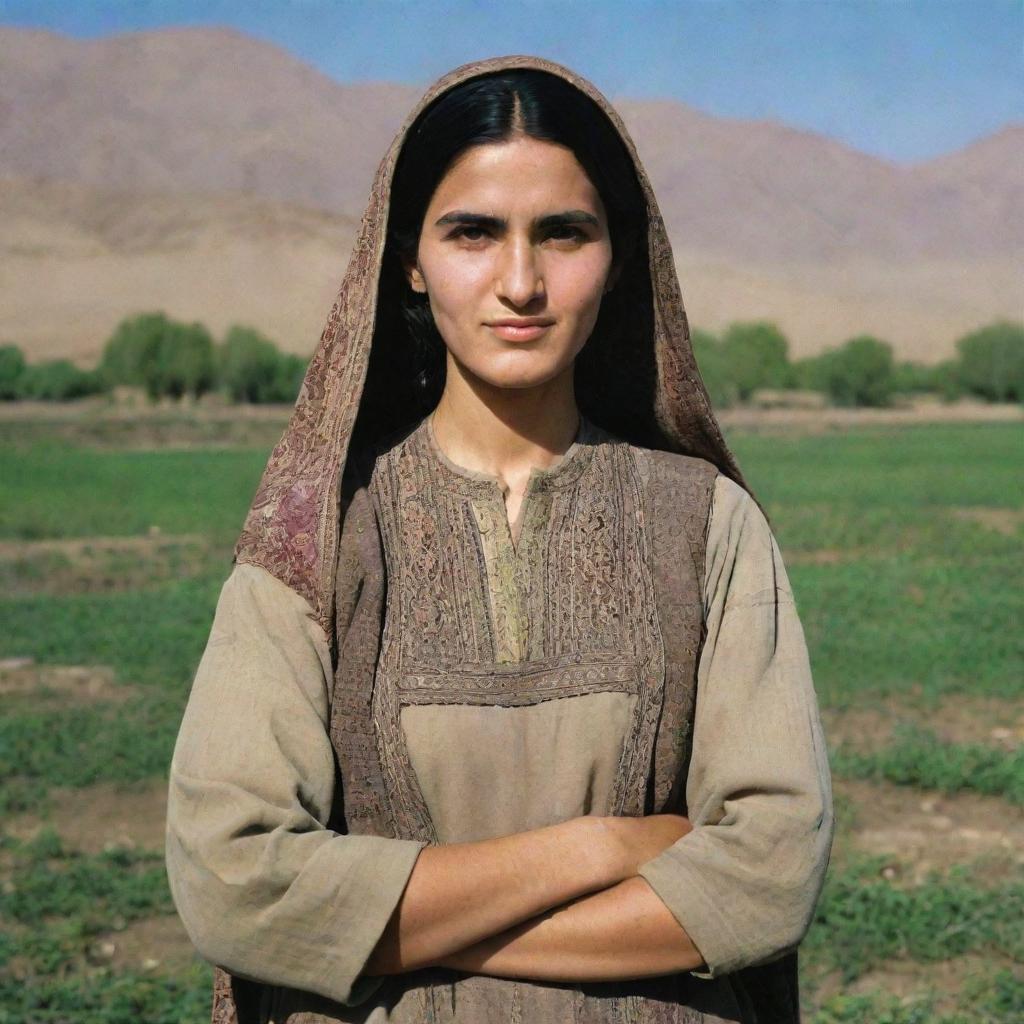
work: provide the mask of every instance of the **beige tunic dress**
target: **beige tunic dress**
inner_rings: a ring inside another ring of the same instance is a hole
[[[171,764],[167,832],[167,869],[178,911],[200,954],[240,976],[264,982],[261,1021],[477,1021],[491,989],[511,997],[512,1017],[528,1022],[574,1020],[574,987],[468,975],[451,987],[452,1005],[424,1007],[422,991],[361,973],[427,840],[339,834],[326,826],[342,795],[329,733],[332,667],[327,638],[301,597],[260,567],[240,563],[223,587],[208,645],[194,682]],[[798,946],[810,922],[827,866],[834,825],[828,758],[802,630],[777,544],[760,510],[743,488],[718,474],[707,527],[703,595],[707,636],[699,655],[691,757],[685,781],[686,808],[695,830],[639,869],[702,953],[707,969],[673,976],[670,997],[677,1009],[657,1021],[741,1020],[729,973],[782,956]],[[387,715],[409,763],[404,768],[426,811],[431,842],[463,842],[528,830],[581,815],[614,813],[614,781],[634,715],[638,688],[609,674],[608,684],[553,692],[543,699],[463,702],[446,697],[397,700]],[[546,626],[522,595],[520,556],[545,535],[550,512],[538,496],[589,458],[586,422],[577,441],[556,465],[533,471],[517,538],[492,502],[471,503],[496,658],[500,665],[534,664]],[[453,464],[439,449],[426,419],[412,436],[435,469],[472,488],[497,481]],[[626,1012],[623,1020],[655,1020]]]

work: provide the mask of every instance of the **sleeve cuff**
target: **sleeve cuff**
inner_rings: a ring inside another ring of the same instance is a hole
[[[344,891],[343,905],[337,908],[339,922],[344,923],[359,919],[358,937],[350,933],[340,937],[339,947],[342,952],[332,978],[335,999],[345,1005],[357,1005],[369,999],[385,981],[384,976],[367,976],[362,973],[401,898],[420,852],[428,844],[424,841],[353,835],[343,836],[345,843],[355,841],[363,848],[359,858],[344,865],[344,869],[349,872]]]
[[[743,947],[740,939],[732,930],[709,896],[707,882],[681,858],[681,843],[669,848],[639,867],[638,875],[644,878],[680,924],[704,959],[707,970],[694,970],[687,973],[706,980],[717,978],[743,965],[735,959],[734,951]]]

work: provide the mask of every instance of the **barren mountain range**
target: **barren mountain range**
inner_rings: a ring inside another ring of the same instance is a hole
[[[33,359],[67,355],[89,364],[123,315],[160,308],[176,318],[204,321],[218,336],[233,322],[256,325],[290,351],[311,352],[333,299],[377,164],[421,89],[388,83],[341,85],[273,44],[229,28],[179,28],[80,40],[48,32],[0,26],[0,340],[19,343]],[[892,342],[899,356],[930,362],[948,356],[958,335],[997,318],[1024,316],[1024,124],[1014,124],[959,151],[912,166],[887,162],[817,134],[774,122],[716,118],[676,101],[612,98],[634,137],[669,227],[691,325],[717,331],[733,320],[772,319],[789,335],[793,355],[807,354],[867,331]]]

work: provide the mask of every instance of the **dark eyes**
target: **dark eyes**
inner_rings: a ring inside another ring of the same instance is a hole
[[[548,237],[561,241],[586,241],[587,235],[581,229],[568,225],[563,225],[550,230]],[[457,228],[447,237],[452,238],[464,238],[468,241],[479,241],[488,234],[487,229],[474,225],[466,225]]]

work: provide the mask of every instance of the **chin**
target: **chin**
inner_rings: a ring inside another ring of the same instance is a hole
[[[572,366],[572,360],[552,360],[548,354],[539,352],[531,353],[521,352],[503,353],[500,357],[463,364],[472,375],[493,387],[511,389],[526,389],[546,384]]]

